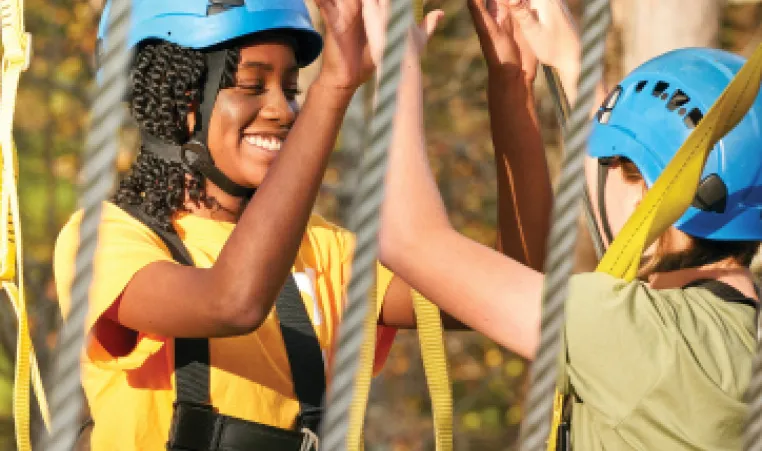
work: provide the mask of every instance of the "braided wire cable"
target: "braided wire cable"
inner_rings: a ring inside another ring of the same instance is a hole
[[[121,104],[127,85],[127,73],[131,55],[126,49],[131,4],[130,0],[112,0],[111,5],[107,37],[102,60],[102,82],[98,84],[92,99],[90,124],[86,145],[85,161],[81,171],[80,206],[84,212],[80,228],[80,241],[75,261],[76,274],[73,282],[71,310],[59,336],[54,369],[55,373],[51,401],[52,410],[54,415],[51,433],[46,442],[45,448],[50,451],[69,451],[73,448],[80,425],[83,400],[81,395],[80,360],[84,338],[83,334],[89,301],[89,291],[93,274],[93,263],[98,237],[98,226],[101,218],[102,204],[112,189],[115,178],[115,161],[119,146],[118,133],[124,119],[124,110]]]
[[[568,118],[570,111],[569,101],[564,90],[557,71],[553,68],[546,65],[542,65],[542,70],[552,98],[556,111],[557,120],[562,129],[567,126]],[[597,259],[600,260],[605,252],[605,246],[595,216],[589,191],[586,187],[583,191],[583,209],[588,230]]]
[[[332,373],[332,381],[327,393],[327,407],[323,423],[322,450],[335,451],[347,449],[347,436],[349,417],[364,332],[363,327],[369,308],[368,296],[374,281],[377,252],[377,236],[380,224],[380,210],[383,198],[383,184],[386,170],[387,150],[391,143],[393,124],[397,101],[397,89],[401,76],[401,66],[405,51],[408,32],[413,22],[413,12],[410,0],[392,0],[387,26],[387,36],[378,83],[376,102],[372,117],[368,148],[362,156],[360,164],[360,181],[354,201],[348,227],[356,234],[357,242],[352,268],[352,277],[348,289],[348,301],[339,330],[339,334]]]
[[[744,437],[744,450],[749,451],[762,451],[762,341],[758,338],[758,343],[756,353],[752,363],[751,379],[746,394],[746,398],[749,408],[746,427]],[[762,316],[760,316],[758,323],[758,330],[762,330]]]
[[[527,403],[527,412],[521,428],[520,441],[522,451],[540,451],[545,449],[549,434],[553,400],[557,382],[558,360],[569,279],[574,263],[572,257],[576,243],[578,209],[584,188],[584,157],[590,126],[590,112],[594,106],[595,88],[602,78],[606,34],[610,20],[609,0],[586,0],[583,15],[582,58],[578,97],[570,116],[568,127],[564,128],[564,140],[567,151],[553,208],[552,221],[544,279],[540,345],[535,360],[531,366],[530,387]]]

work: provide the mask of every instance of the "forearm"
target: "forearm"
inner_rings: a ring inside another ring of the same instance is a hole
[[[269,169],[265,179],[247,206],[228,242],[221,253],[213,269],[227,298],[226,303],[243,315],[257,315],[261,321],[267,316],[295,259],[321,183],[330,153],[333,148],[342,119],[352,93],[322,86],[317,81],[311,87],[300,115],[289,134],[277,159]]]
[[[427,156],[425,150],[420,64],[417,55],[410,51],[403,64],[403,75],[398,92],[398,102],[387,173],[385,200],[382,211],[381,250],[382,258],[403,251],[412,242],[416,241],[429,230],[433,228],[450,228],[449,220],[434,178],[430,170]]]
[[[549,226],[552,191],[545,153],[534,104],[531,88],[524,80],[522,71],[503,71],[490,72],[488,84],[488,101],[498,183],[498,239],[500,250],[508,256],[537,270],[542,269]]]

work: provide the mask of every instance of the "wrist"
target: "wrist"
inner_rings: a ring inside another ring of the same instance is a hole
[[[520,68],[514,65],[508,66],[488,66],[488,86],[490,87],[524,92],[525,91],[531,91],[532,85],[532,80],[527,79],[526,73]]]
[[[334,85],[329,82],[331,81],[321,80],[319,76],[312,84],[307,91],[307,95],[304,102],[305,104],[312,103],[319,104],[321,109],[330,110],[335,110],[341,112],[345,111],[349,105],[356,90],[355,88],[347,88]]]
[[[345,86],[336,82],[332,79],[321,74],[316,79],[309,88],[305,102],[311,100],[319,101],[323,107],[346,108],[350,102],[357,88],[352,86]]]

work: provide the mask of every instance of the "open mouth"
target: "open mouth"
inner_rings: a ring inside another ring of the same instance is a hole
[[[248,145],[254,146],[271,153],[276,153],[280,151],[283,143],[283,139],[277,136],[270,135],[248,134],[244,136],[244,140]]]

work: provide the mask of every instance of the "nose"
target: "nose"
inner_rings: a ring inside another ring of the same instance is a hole
[[[272,89],[267,92],[265,103],[260,112],[260,116],[264,119],[275,122],[282,127],[290,127],[296,119],[296,103],[288,98],[282,89]]]

